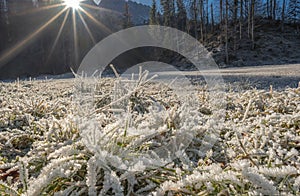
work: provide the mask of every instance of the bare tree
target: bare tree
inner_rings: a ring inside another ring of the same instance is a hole
[[[225,5],[226,4],[225,8],[226,6],[225,17],[225,50],[226,60],[226,64],[230,63],[229,62],[228,47],[228,13],[229,11],[228,0],[226,0],[226,1]]]
[[[223,0],[220,0],[220,24],[222,24],[223,18]]]
[[[270,0],[270,5],[269,3],[270,6],[269,11],[270,11],[269,15],[272,20],[273,18],[273,4],[274,0]]]
[[[240,0],[240,11],[239,26],[240,29],[239,30],[240,41],[242,38],[242,30],[243,16],[243,0]]]
[[[177,9],[177,25],[180,30],[184,31],[186,30],[187,16],[185,5],[184,6],[183,0],[178,0],[176,1]]]
[[[191,12],[192,10],[193,15],[194,29],[195,37],[198,41],[198,34],[197,30],[198,24],[197,20],[198,18],[197,1],[198,0],[193,0],[192,3],[191,8]]]
[[[287,1],[283,0],[282,5],[282,10],[281,25],[281,31],[284,32],[284,28],[285,16],[285,12],[286,2]]]
[[[299,22],[300,16],[300,0],[289,0],[288,9],[288,16],[289,20],[295,24],[296,24],[298,20]],[[297,26],[298,28],[298,25]]]
[[[273,13],[271,14],[273,14],[272,18],[274,19],[272,20],[276,20],[276,7],[277,5],[276,0],[273,0],[273,10],[272,8]]]
[[[234,10],[233,14],[234,30],[233,34],[234,38],[234,51],[236,51],[236,41],[237,43],[236,38],[237,25],[237,21],[238,5],[238,0],[234,0]]]
[[[267,18],[271,17],[270,16],[270,10],[269,12],[270,8],[270,0],[267,0],[266,3],[266,10]]]
[[[252,48],[251,46],[252,50],[253,50],[255,46],[254,41],[254,23],[255,7],[255,0],[251,0],[251,34]]]
[[[210,8],[211,16],[211,30],[213,34],[214,32],[214,14],[213,5],[211,2],[211,10]]]
[[[133,25],[131,21],[131,16],[129,12],[129,6],[127,0],[125,3],[125,8],[123,16],[124,16],[123,27],[124,29],[132,26]]]
[[[201,41],[204,42],[204,30],[205,32],[204,27],[204,3],[203,1],[205,0],[199,0],[199,7],[200,23],[200,31]]]
[[[208,33],[209,19],[209,4],[208,0],[206,0],[206,19],[205,17],[206,21],[206,27],[205,30],[206,28],[206,33]]]
[[[233,18],[235,24],[237,21],[238,6],[238,0],[234,0],[234,7]]]
[[[209,19],[209,14],[208,9],[209,5],[208,2],[209,4],[208,0],[206,0],[206,4],[205,15],[205,29],[204,27],[205,31],[205,40],[207,40],[208,33]],[[204,9],[203,12],[204,14]]]
[[[251,8],[250,1],[248,0],[246,1],[247,7],[248,11],[247,9],[248,15],[248,31],[247,29],[248,38],[250,38],[251,24]]]

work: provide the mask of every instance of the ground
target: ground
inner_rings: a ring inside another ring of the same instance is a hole
[[[163,195],[167,193],[171,195],[234,195],[238,194],[293,195],[300,194],[300,161],[299,157],[300,143],[300,93],[298,64],[290,66],[254,67],[239,69],[221,69],[226,86],[223,92],[211,89],[195,79],[201,79],[196,72],[188,72],[194,83],[193,94],[183,97],[176,95],[171,87],[148,80],[146,71],[135,81],[108,78],[97,80],[88,80],[80,78],[46,79],[0,83],[0,195],[18,195],[22,194],[33,195],[84,195],[88,194],[117,195]],[[258,80],[262,81],[259,88],[253,87]],[[215,71],[207,71],[203,74],[215,74]],[[290,86],[282,85],[284,82]]]

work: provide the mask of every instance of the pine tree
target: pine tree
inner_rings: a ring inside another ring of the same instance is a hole
[[[170,0],[171,15],[171,27],[177,27],[176,16],[175,1],[176,0]]]
[[[163,16],[158,10],[157,15],[157,23],[159,24],[163,24]]]
[[[183,2],[183,0],[178,0],[176,1],[177,7],[177,21],[178,29],[184,31],[186,30],[187,18],[187,14],[185,6]]]
[[[165,26],[176,27],[176,22],[175,5],[175,0],[161,0],[161,4],[163,11],[163,23]]]
[[[170,2],[173,0],[161,0],[161,4],[163,11],[163,24],[166,26],[171,26],[172,22],[171,19],[172,21],[172,12],[171,14],[172,10],[171,12],[172,7]]]
[[[155,25],[158,24],[157,13],[156,0],[153,0],[152,5],[150,12],[150,20],[149,24],[151,25]]]

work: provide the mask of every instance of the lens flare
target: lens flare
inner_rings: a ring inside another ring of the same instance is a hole
[[[80,8],[80,0],[64,0],[65,5],[69,8],[77,9]]]
[[[91,30],[90,30],[86,19],[91,21],[99,27],[103,33],[108,35],[112,33],[112,30],[107,27],[95,17],[91,14],[96,10],[99,10],[103,12],[108,12],[112,14],[120,15],[119,12],[84,3],[84,2],[88,0],[64,0],[57,3],[48,5],[18,12],[13,14],[13,16],[22,16],[22,15],[38,13],[38,12],[55,8],[59,8],[59,12],[55,15],[48,21],[43,24],[33,32],[23,39],[18,42],[10,48],[2,52],[0,50],[0,68],[1,68],[27,48],[34,41],[36,37],[40,36],[42,32],[43,32],[56,20],[65,12],[65,15],[57,35],[51,48],[45,63],[47,64],[50,60],[53,53],[56,47],[62,33],[65,25],[69,23],[67,21],[69,18],[69,13],[72,13],[71,23],[73,26],[74,48],[74,64],[79,61],[79,48],[78,31],[77,27],[81,24],[85,28],[93,43],[95,44],[96,40],[93,35]],[[85,8],[95,10],[92,12],[86,11]],[[101,2],[101,0],[93,0],[97,4]],[[78,17],[82,23],[77,24],[78,22]]]

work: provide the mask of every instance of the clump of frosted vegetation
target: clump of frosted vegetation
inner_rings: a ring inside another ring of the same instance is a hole
[[[223,96],[226,100],[225,108],[216,107],[216,102],[212,101],[212,95],[205,86],[196,86],[197,98],[183,100],[167,85],[155,82],[144,71],[136,80],[112,79],[89,79],[78,78],[70,80],[36,81],[5,83],[0,84],[0,195],[217,195],[238,195],[242,194],[257,195],[300,195],[300,160],[299,156],[300,142],[300,88],[287,88],[282,91],[249,90],[234,92],[229,89]]]

